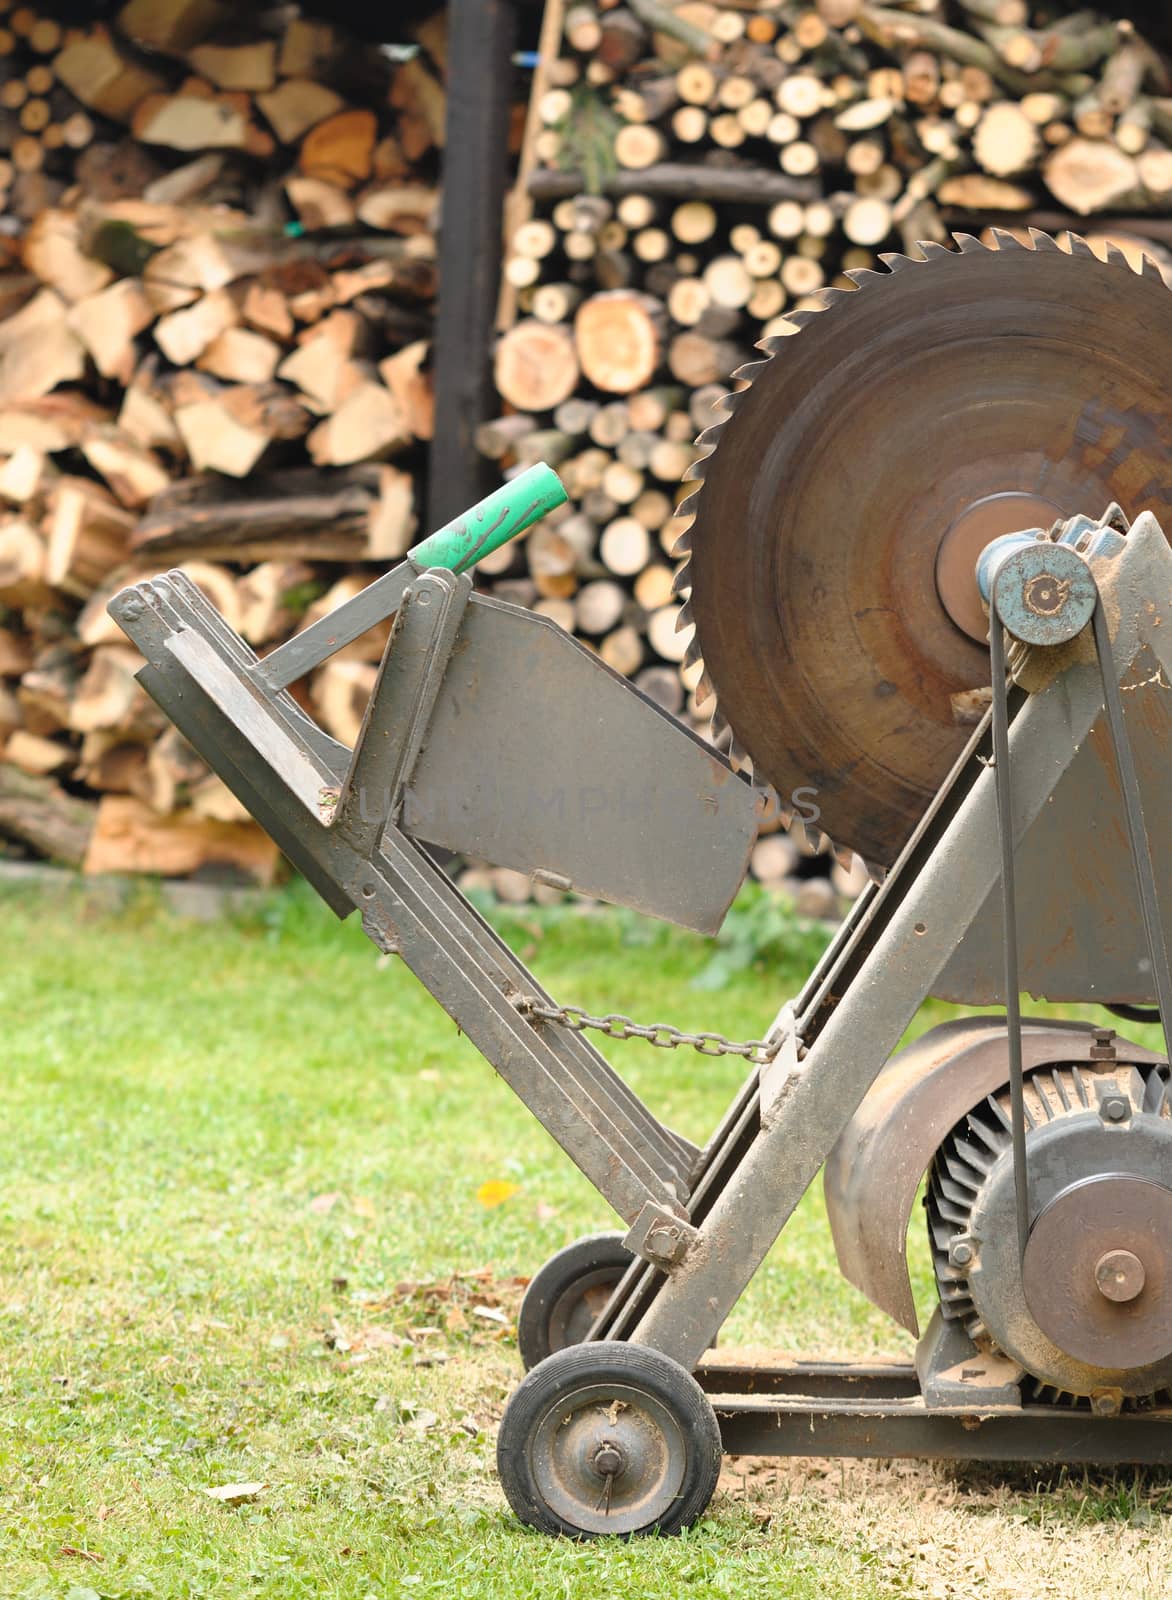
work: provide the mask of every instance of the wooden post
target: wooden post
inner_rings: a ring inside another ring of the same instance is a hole
[[[452,91],[447,98],[444,187],[446,197],[439,251],[440,305],[435,344],[436,423],[430,454],[428,527],[439,528],[482,497],[493,481],[493,469],[478,456],[473,438],[479,425],[497,414],[492,377],[492,348],[501,254],[502,211],[507,181],[507,138],[516,16],[511,0],[452,0],[449,10],[449,73]]]

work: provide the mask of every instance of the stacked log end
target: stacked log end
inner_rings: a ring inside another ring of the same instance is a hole
[[[134,681],[137,658],[104,612],[109,595],[126,580],[182,565],[251,644],[262,652],[313,620],[403,554],[416,533],[432,411],[429,359],[436,285],[434,229],[444,128],[445,20],[439,9],[385,54],[287,6],[247,19],[211,0],[130,0],[108,22],[76,27],[43,7],[0,4],[0,573],[0,850],[46,856],[93,870],[187,874],[209,868],[269,880],[277,853],[218,780],[184,746]],[[359,641],[298,689],[332,733],[348,737],[382,645],[378,636]]]
[[[1165,46],[1116,16],[1018,0],[929,0],[889,7],[860,0],[736,3],[570,0],[562,16],[560,43],[537,71],[518,182],[508,210],[496,364],[500,412],[479,431],[479,449],[511,472],[544,455],[560,471],[572,501],[517,553],[501,551],[497,568],[511,595],[554,616],[661,703],[710,733],[671,587],[674,545],[685,525],[677,511],[697,434],[712,421],[760,339],[793,331],[787,313],[821,305],[826,287],[853,288],[848,272],[882,266],[881,254],[993,226],[1077,231],[1165,261],[1172,241],[1172,83]],[[809,860],[801,829],[762,837],[751,868],[763,882],[788,885],[801,909],[822,916],[859,890],[861,867]]]

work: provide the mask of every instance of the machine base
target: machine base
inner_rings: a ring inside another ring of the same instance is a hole
[[[715,1409],[726,1454],[978,1461],[1048,1465],[1172,1465],[1172,1405],[1162,1405],[1105,1417],[1076,1406],[1046,1405],[928,1408],[913,1365],[771,1361],[768,1356],[734,1350],[709,1353],[694,1374]]]

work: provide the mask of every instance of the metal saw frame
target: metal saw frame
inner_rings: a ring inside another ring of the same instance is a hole
[[[418,751],[471,606],[467,580],[432,570],[406,575],[384,610],[399,610],[358,746],[353,754],[327,737],[287,693],[288,682],[374,621],[375,603],[334,615],[331,630],[277,670],[257,658],[181,572],[137,584],[114,597],[109,610],[147,658],[139,680],[340,917],[359,911],[365,932],[379,950],[400,956],[631,1228],[624,1242],[636,1258],[590,1333],[590,1341],[647,1346],[697,1374],[715,1404],[727,1449],[756,1452],[938,1455],[971,1458],[1172,1462],[1172,1407],[1104,1419],[1016,1403],[930,1405],[912,1368],[751,1365],[705,1354],[999,880],[997,805],[986,724],[978,729],[882,887],[869,885],[796,1000],[781,1009],[770,1030],[771,1060],[751,1072],[702,1150],[662,1123],[587,1040],[531,1013],[550,998],[405,827],[400,813],[367,820],[351,801],[364,763],[395,791]],[[1094,655],[1074,650],[1017,711],[1010,730],[1013,811],[1020,832],[1037,819],[1102,712],[1104,698]],[[1172,605],[1172,553],[1154,517],[1141,516],[1117,556],[1096,567],[1117,670],[1124,675],[1145,650],[1172,676],[1172,630],[1158,625]]]

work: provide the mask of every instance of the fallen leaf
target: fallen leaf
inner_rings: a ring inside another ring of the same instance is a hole
[[[481,1184],[476,1192],[477,1201],[488,1210],[498,1207],[518,1192],[520,1185],[507,1180],[491,1179]]]
[[[332,1210],[342,1197],[338,1191],[316,1195],[309,1203],[308,1209],[315,1214],[325,1214]]]
[[[509,1319],[507,1315],[501,1308],[479,1304],[471,1306],[472,1315],[503,1325],[508,1325]]]
[[[373,1201],[366,1197],[358,1196],[353,1199],[352,1206],[355,1213],[360,1216],[372,1220],[376,1215],[376,1209]]]
[[[104,1561],[104,1557],[99,1552],[77,1547],[68,1543],[63,1543],[59,1548],[59,1554],[63,1556],[78,1558],[91,1563],[100,1563]]]
[[[235,1506],[254,1501],[268,1485],[263,1482],[242,1482],[204,1488],[201,1492],[208,1497],[230,1506]]]

